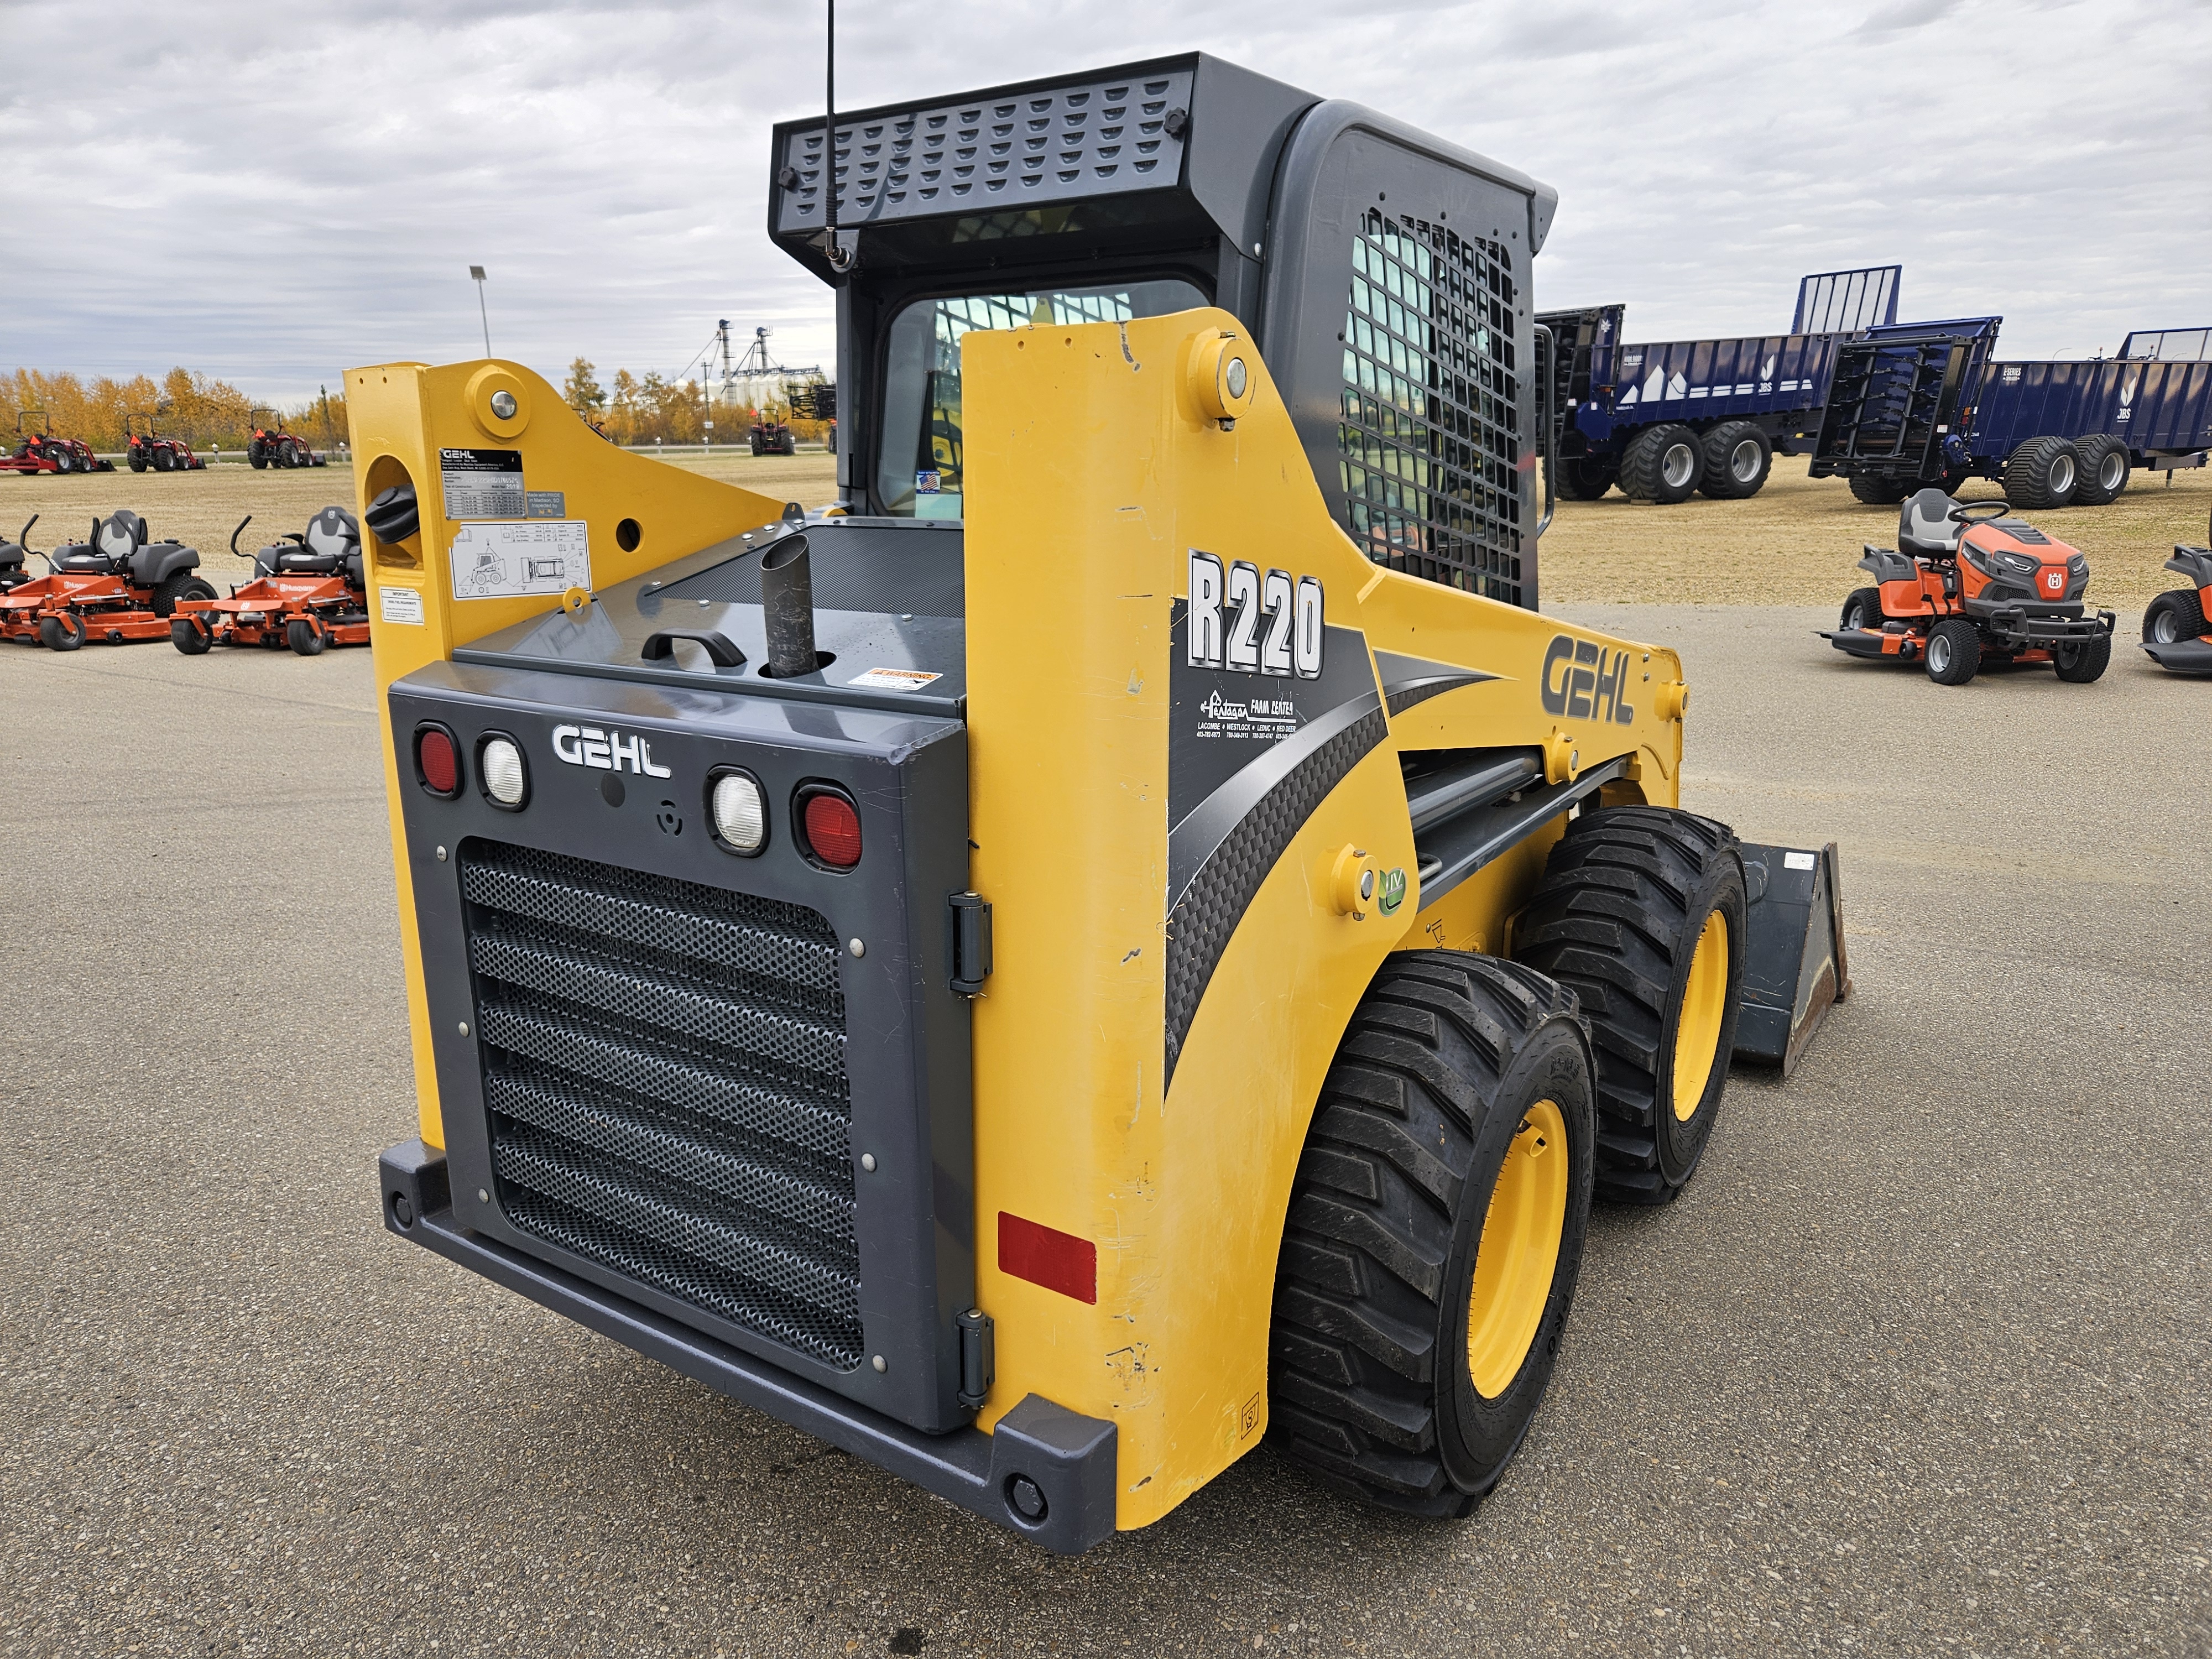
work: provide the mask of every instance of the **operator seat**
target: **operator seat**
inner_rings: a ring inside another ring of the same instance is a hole
[[[57,550],[53,561],[56,570],[77,574],[111,574],[119,569],[145,544],[148,533],[143,520],[128,510],[114,513],[96,525],[91,543]]]
[[[1899,551],[1910,556],[1939,559],[1955,558],[1966,526],[1950,516],[1960,504],[1940,488],[1929,487],[1923,489],[1907,499],[1901,510],[1898,542]]]
[[[352,514],[341,507],[331,506],[322,510],[309,524],[301,545],[280,550],[275,563],[281,574],[334,574],[343,568],[349,556],[359,553],[359,526]]]

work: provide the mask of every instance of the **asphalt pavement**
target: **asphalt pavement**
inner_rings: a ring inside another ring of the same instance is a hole
[[[1760,841],[1841,842],[1854,994],[1787,1085],[1738,1068],[1703,1170],[1671,1208],[1597,1216],[1557,1379],[1521,1459],[1471,1522],[1416,1525],[1340,1500],[1263,1448],[1151,1529],[1061,1560],[385,1235],[374,1158],[414,1128],[393,900],[368,654],[0,647],[0,1653],[29,1655],[1432,1654],[2203,1654],[2212,1648],[2207,1218],[2212,903],[2203,748],[2212,685],[2165,678],[2129,643],[2094,687],[2021,672],[1955,690],[1843,659],[1811,635],[1826,611],[1637,608],[1573,614],[1683,651],[1693,690],[1685,799]]]

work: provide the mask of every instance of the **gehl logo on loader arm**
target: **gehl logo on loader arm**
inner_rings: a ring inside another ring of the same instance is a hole
[[[1595,642],[1559,634],[1552,640],[1545,655],[1541,676],[1541,703],[1546,713],[1579,719],[1595,718],[1601,712],[1615,723],[1626,725],[1633,722],[1635,711],[1626,700],[1630,654],[1625,651],[1613,653],[1610,668],[1607,667],[1607,652]]]

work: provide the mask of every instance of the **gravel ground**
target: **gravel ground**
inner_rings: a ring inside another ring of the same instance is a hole
[[[2129,644],[2093,688],[2024,672],[1946,692],[1917,674],[1846,663],[1811,635],[1827,609],[1589,609],[1581,618],[1681,647],[1696,690],[1687,799],[1759,839],[1842,842],[1856,990],[1788,1085],[1739,1071],[1704,1170],[1672,1208],[1598,1215],[1557,1382],[1519,1462],[1473,1522],[1412,1525],[1340,1501],[1263,1449],[1150,1530],[1059,1560],[389,1237],[379,1227],[373,1160],[413,1122],[368,654],[0,650],[0,810],[15,875],[0,891],[0,974],[14,1015],[0,1035],[0,1180],[13,1200],[0,1260],[0,1651],[11,1655],[837,1655],[856,1653],[2200,1654],[2212,1647],[2208,1363],[2203,971],[2212,883],[2197,842],[2202,777],[2172,763],[2212,686],[2163,678]]]

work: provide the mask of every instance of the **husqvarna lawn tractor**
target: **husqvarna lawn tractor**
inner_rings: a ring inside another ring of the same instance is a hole
[[[2212,675],[2212,545],[2198,547],[2176,544],[2165,568],[2182,574],[2192,586],[2157,595],[2145,610],[2142,623],[2142,647],[2164,669],[2186,675]],[[2208,528],[2208,544],[2212,544],[2212,528]]]
[[[10,591],[33,579],[27,566],[29,532],[40,515],[35,514],[26,523],[14,541],[0,541],[0,593]]]
[[[133,512],[121,511],[94,522],[88,542],[65,544],[44,556],[50,572],[0,593],[0,639],[40,642],[55,650],[73,651],[89,641],[116,644],[167,637],[171,613],[185,599],[215,598],[213,586],[192,573],[201,562],[197,550],[173,541],[149,542],[145,521]]]
[[[2083,684],[2099,679],[2109,664],[2115,612],[2086,611],[2083,599],[2090,573],[2084,555],[2010,514],[2004,501],[1960,502],[1931,486],[1911,496],[1902,506],[1897,549],[1865,544],[1859,565],[1874,574],[1877,586],[1854,590],[1844,604],[1837,630],[1822,634],[1838,649],[1863,659],[1923,665],[1929,678],[1944,685],[1963,685],[1982,671],[2001,666],[2049,664],[2062,681]]]
[[[114,471],[112,463],[99,456],[82,440],[53,435],[43,430],[45,410],[34,408],[17,411],[15,428],[16,441],[10,454],[0,458],[0,471],[57,474],[88,473]]]
[[[169,636],[179,653],[201,655],[215,645],[289,647],[301,656],[318,655],[329,646],[367,644],[370,635],[358,525],[351,512],[333,504],[318,514],[304,532],[291,532],[254,554],[255,578],[223,598],[191,599],[179,602],[169,622]],[[252,520],[249,514],[232,533],[231,551],[237,555],[239,535]]]
[[[383,1155],[381,1202],[391,1231],[1055,1550],[1161,1517],[1265,1439],[1339,1488],[1416,1516],[1468,1514],[1520,1446],[1560,1355],[1592,1198],[1662,1205],[1695,1175],[1735,1056],[1786,1065],[1843,989],[1832,850],[1758,848],[1680,806],[1686,690],[1674,653],[1538,614],[1545,411],[1530,269],[1557,199],[1532,179],[1375,112],[1194,54],[777,127],[767,210],[776,244],[835,292],[844,375],[838,512],[826,517],[601,444],[542,377],[502,360],[349,370],[420,1112],[418,1135]]]
[[[191,471],[205,470],[206,459],[198,455],[185,439],[157,433],[151,414],[137,413],[127,416],[128,464],[132,472]]]

